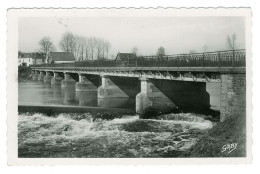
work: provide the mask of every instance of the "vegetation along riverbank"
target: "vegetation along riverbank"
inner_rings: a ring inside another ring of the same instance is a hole
[[[29,80],[31,76],[31,68],[26,66],[18,66],[18,81],[20,82]]]

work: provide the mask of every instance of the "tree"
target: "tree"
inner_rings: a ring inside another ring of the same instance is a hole
[[[101,39],[97,39],[96,49],[97,53],[97,59],[103,59],[104,57],[104,41]]]
[[[164,56],[165,55],[165,51],[164,47],[159,47],[157,51],[157,56]]]
[[[82,61],[84,58],[85,51],[86,47],[86,37],[82,36],[75,35],[75,42],[74,55],[78,61]]]
[[[92,60],[94,60],[94,54],[96,47],[97,43],[97,39],[94,37],[92,37],[88,39],[88,43],[90,50],[90,55]]]
[[[137,56],[138,52],[138,48],[137,47],[133,47],[131,51],[131,52],[136,54]]]
[[[227,45],[227,48],[231,50],[239,49],[238,48],[237,40],[237,36],[234,32],[232,35],[227,35],[226,41]]]
[[[65,32],[67,33],[64,33],[59,43],[60,48],[64,51],[67,52],[74,52],[75,50],[76,44],[76,40],[74,35],[72,34],[74,33],[69,32]]]
[[[111,43],[110,45],[109,41],[105,41],[104,49],[106,53],[106,58],[108,59],[109,52],[111,48]]]
[[[46,36],[42,38],[39,43],[40,47],[40,51],[45,55],[48,55],[51,51],[55,51],[55,47],[51,40],[48,36]]]

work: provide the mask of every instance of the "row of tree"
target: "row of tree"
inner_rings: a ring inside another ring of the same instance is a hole
[[[237,41],[237,35],[234,33],[230,35],[227,35],[226,40],[226,46],[224,50],[234,50],[239,49],[240,46],[239,45]],[[161,56],[165,55],[166,53],[166,51],[164,47],[159,47],[157,50],[156,55],[160,57]],[[206,44],[202,47],[202,51],[205,52],[206,52],[210,51],[208,45]],[[133,52],[137,54],[139,50],[138,49],[137,47],[133,47],[131,51],[132,52]],[[188,51],[189,54],[193,54],[197,52],[196,50],[192,49]]]
[[[87,60],[92,59],[90,60],[99,59],[108,59],[109,55],[109,52],[111,48],[111,44],[109,42],[99,38],[93,37],[88,38],[83,36],[74,35],[73,33],[69,32],[63,34],[62,38],[59,43],[60,48],[64,51],[67,52],[73,52],[74,55],[77,60]]]
[[[71,52],[73,53],[75,58],[79,61],[84,60],[107,59],[108,59],[109,55],[109,52],[111,48],[111,44],[109,42],[99,38],[94,37],[90,37],[88,38],[84,36],[75,35],[71,32],[67,32],[62,35],[61,41],[60,39],[59,44],[59,46],[62,51],[67,52]],[[55,51],[56,49],[53,43],[49,37],[46,36],[41,39],[39,43],[40,47],[40,52],[42,52],[46,55],[48,55],[51,51]]]
[[[71,32],[67,32],[63,34],[61,39],[59,43],[59,46],[62,51],[68,52],[72,52],[78,61],[87,60],[104,59],[108,59],[109,55],[109,52],[111,48],[111,44],[109,42],[99,38],[94,37],[90,37],[88,38],[84,36],[75,35]],[[54,51],[56,50],[54,45],[49,37],[44,37],[39,41],[40,47],[40,51],[46,55],[48,55],[50,51]],[[235,33],[231,35],[227,35],[226,40],[226,49],[233,50],[240,48],[237,42],[237,36]],[[159,47],[156,54],[159,56],[164,56],[166,51],[164,47]],[[203,52],[205,52],[209,51],[208,45],[206,43],[202,48]],[[138,51],[139,51],[137,47],[134,47],[131,51],[132,53],[136,53],[138,56]],[[190,50],[189,53],[191,54],[196,53],[196,50]]]

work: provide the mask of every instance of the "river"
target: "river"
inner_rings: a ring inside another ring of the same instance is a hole
[[[116,111],[118,108],[121,111],[132,111],[133,114],[135,110],[135,99],[129,98],[122,98],[100,99],[97,98],[97,92],[91,92],[79,91],[81,92],[75,90],[75,86],[63,88],[59,85],[54,86],[48,83],[45,83],[41,81],[29,81],[27,82],[19,83],[18,88],[18,101],[19,105],[28,106],[49,106],[62,107],[81,108],[83,107],[87,109],[92,108],[98,112],[105,108],[111,108]],[[108,110],[111,111],[113,110]]]
[[[75,91],[75,87],[69,87],[61,89],[61,86],[53,86],[48,83],[44,83],[41,81],[31,81],[18,84],[18,105],[37,106],[65,106],[69,107],[70,106],[91,107],[95,107],[97,111],[101,108],[115,108],[113,109],[121,108],[133,111],[135,111],[135,99],[118,98],[104,99],[97,99],[97,92],[81,92]],[[210,99],[211,109],[219,110],[220,100],[220,95],[219,97],[220,89],[220,84],[214,83],[207,83],[207,91],[210,95]]]
[[[198,137],[206,130],[211,129],[214,123],[205,118],[207,116],[189,113],[167,114],[159,116],[158,119],[139,119],[139,115],[129,114],[122,114],[120,118],[108,119],[110,120],[100,118],[94,119],[94,113],[61,113],[50,115],[43,113],[23,113],[19,113],[18,126],[18,156],[22,158],[73,158],[77,157],[82,158],[106,158],[110,157],[123,158],[141,158],[184,157],[186,153],[196,142]],[[58,106],[69,107],[73,106],[78,107],[95,108],[97,113],[101,108],[126,109],[130,109],[134,111],[135,108],[134,101],[128,100],[122,100],[98,101],[97,97],[97,93],[77,92],[73,89],[56,87],[40,82],[32,82],[19,83],[19,97],[18,101],[19,105],[30,106]],[[213,98],[211,102],[215,103],[217,108],[218,98]],[[216,88],[209,88],[217,94]]]

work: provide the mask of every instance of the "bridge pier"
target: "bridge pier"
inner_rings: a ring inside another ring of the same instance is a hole
[[[220,120],[221,122],[230,117],[244,116],[245,118],[246,114],[246,74],[222,74],[221,77],[221,84],[220,105]]]
[[[43,81],[45,76],[45,72],[44,71],[40,71],[40,73],[38,77],[38,81]]]
[[[52,73],[54,74],[51,80],[51,85],[60,85],[62,80],[64,79],[58,74],[60,73],[54,72]]]
[[[39,72],[37,71],[35,71],[33,76],[32,79],[34,80],[38,80]]]
[[[43,80],[44,80],[45,83],[51,83],[51,80],[53,77],[51,73],[52,72],[46,71],[46,75],[45,75]]]
[[[136,112],[139,114],[143,114],[147,108],[153,108],[155,109],[159,112],[166,112],[170,111],[175,108],[176,108],[176,105],[166,96],[148,79],[146,78],[140,78],[141,84],[141,92],[137,94],[136,99]]]
[[[64,87],[75,86],[76,82],[70,75],[69,73],[64,73],[64,78],[61,82],[61,87]]]
[[[116,85],[110,80],[108,76],[101,76],[102,81],[102,85],[99,87],[98,88],[98,98],[104,99],[115,98],[128,98],[129,96],[124,92]]]
[[[76,84],[76,91],[84,91],[91,92],[95,92],[97,91],[97,87],[91,82],[86,78],[87,77],[81,74],[79,74],[79,80]]]

